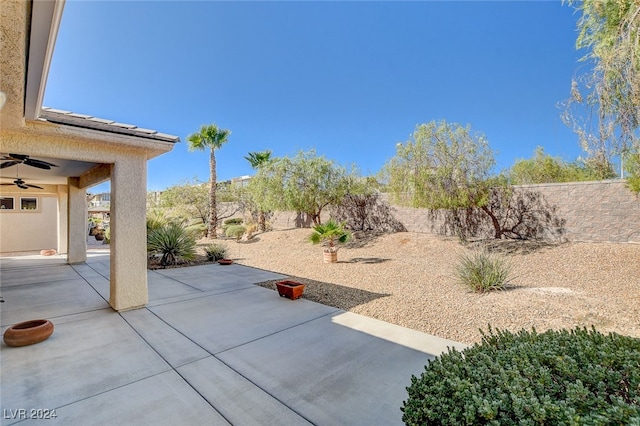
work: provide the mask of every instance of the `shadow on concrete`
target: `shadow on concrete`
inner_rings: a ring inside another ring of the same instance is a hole
[[[336,308],[345,310],[349,310],[357,306],[370,302],[379,298],[390,296],[390,294],[376,293],[364,290],[331,283],[317,281],[298,277],[291,276],[285,279],[306,284],[302,298]],[[272,280],[255,284],[264,287],[276,290],[276,282],[282,280]]]

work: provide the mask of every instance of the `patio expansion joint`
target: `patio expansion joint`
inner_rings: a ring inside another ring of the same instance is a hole
[[[333,311],[310,319],[280,330],[243,343],[216,353],[212,353],[185,334],[167,322],[150,309],[144,308],[168,327],[172,329],[199,348],[210,355],[187,362],[178,366],[173,366],[162,354],[157,351],[153,345],[149,342],[120,314],[119,315],[136,334],[174,371],[209,405],[227,421],[231,424],[233,423],[227,418],[208,401],[205,396],[188,381],[177,369],[189,365],[207,358],[211,356],[235,373],[276,401],[305,420],[312,424],[314,423],[302,413],[286,404],[285,402],[249,378],[217,356],[228,351],[260,340],[292,329],[319,319],[333,315],[341,309],[336,309]]]
[[[165,362],[168,367],[168,371],[173,371],[197,394],[217,413],[222,417],[230,424],[233,423],[227,418],[208,401],[205,396],[186,379],[178,370],[179,368],[201,360],[213,355],[204,348],[160,317],[148,308],[144,307],[145,310],[153,315],[163,323],[200,348],[210,355],[176,366],[172,365],[149,341],[142,336],[134,326],[130,324],[124,316],[120,313],[117,313],[123,321],[131,328],[133,332],[137,334],[140,339]],[[145,378],[153,377],[162,374],[167,373],[164,371]]]
[[[332,316],[341,310],[335,307],[335,310],[319,316],[306,320],[285,328],[273,332],[235,346],[227,348],[211,355],[215,356],[218,359],[217,355],[222,354],[226,352],[261,340],[290,330],[298,327],[326,317]]]
[[[167,279],[169,279],[183,285],[200,292],[203,292],[203,290],[199,289],[198,288],[187,283],[181,281],[171,276],[166,275],[161,273],[156,270],[147,270],[150,272],[155,273]]]

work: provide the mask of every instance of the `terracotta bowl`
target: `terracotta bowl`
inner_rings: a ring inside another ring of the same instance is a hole
[[[54,249],[46,249],[40,251],[40,255],[47,256],[51,256],[56,254],[56,250]]]
[[[3,336],[4,340],[7,345],[16,347],[29,345],[41,342],[50,337],[54,330],[54,325],[50,320],[38,319],[23,322],[13,325],[6,330]]]
[[[229,265],[233,263],[233,260],[231,259],[222,259],[218,260],[218,263],[222,265]]]

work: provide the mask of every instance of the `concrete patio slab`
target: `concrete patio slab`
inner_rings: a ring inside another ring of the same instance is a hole
[[[184,334],[192,337],[195,342],[210,353],[215,354],[233,347],[247,343],[300,324],[339,311],[335,308],[303,300],[293,301],[279,297],[275,291],[256,286],[251,286],[224,293],[209,295],[194,299],[157,306],[151,306],[147,308],[174,328]]]
[[[39,277],[36,283],[5,286],[4,282],[12,280],[2,273],[2,295],[3,301],[0,316],[0,325],[5,326],[36,318],[53,318],[76,313],[108,308],[108,303],[74,271],[67,267],[54,267],[51,272],[55,279],[44,286],[42,281],[46,279],[46,274]],[[60,275],[54,274],[53,272],[58,272],[62,269],[73,272],[68,274],[69,278],[65,280],[60,280]],[[39,268],[38,272],[46,272],[41,269],[49,270],[51,268]]]
[[[178,369],[179,373],[211,403],[227,419],[234,425],[245,425],[254,424],[266,426],[271,425],[309,425],[310,423],[261,389],[214,357],[209,357]]]
[[[284,278],[284,275],[243,266],[235,264],[225,266],[214,264],[212,265],[205,265],[186,268],[162,269],[154,271],[159,274],[203,291],[208,291],[217,290],[223,292],[243,286],[248,287],[255,283]]]
[[[174,368],[208,357],[210,354],[192,341],[186,336],[182,334],[173,328],[167,326],[164,321],[147,309],[140,309],[126,312],[121,314],[124,319],[131,327],[135,329],[146,342],[157,351],[160,356]]]
[[[56,328],[52,337],[36,345],[14,348],[0,344],[0,408],[5,415],[1,424],[31,423],[15,416],[20,409],[55,409],[57,417],[46,424],[77,425],[130,424],[184,425],[219,424],[293,425],[312,424],[386,425],[401,424],[401,407],[412,374],[419,374],[428,360],[452,345],[462,350],[462,345],[302,299],[294,301],[279,297],[276,291],[250,284],[284,277],[279,274],[238,265],[224,266],[215,265],[148,272],[150,303],[144,308],[117,314],[107,305],[109,256],[90,254],[86,264],[67,266],[39,266],[35,260],[6,262],[0,257],[3,332],[12,323],[41,316],[51,319]]]
[[[2,407],[7,409],[28,408],[58,408],[80,401],[169,370],[170,366],[153,350],[138,335],[118,314],[109,309],[82,314],[65,316],[53,319],[55,330],[50,338],[36,345],[20,347],[9,347],[3,344],[0,364],[2,368]]]
[[[226,420],[174,371],[168,371],[103,393],[57,409],[55,423],[66,425],[187,425],[229,425],[230,423]],[[47,420],[40,420],[37,424],[42,424]],[[104,409],[111,406],[115,409]]]
[[[49,266],[30,267],[27,271],[23,268],[3,268],[1,277],[4,287],[38,283],[47,282],[60,281],[80,278],[79,274],[68,265],[53,265]]]
[[[435,357],[344,326],[333,321],[333,317],[345,314],[341,311],[217,354],[218,358],[246,377],[251,377],[256,384],[314,424],[333,425],[385,425],[402,424],[400,406],[407,397],[406,388],[409,384],[411,375],[422,373],[425,363]]]
[[[148,281],[149,301],[160,300],[180,296],[196,293],[201,293],[200,289],[191,286],[180,282],[170,277],[165,276],[154,271],[147,271]]]

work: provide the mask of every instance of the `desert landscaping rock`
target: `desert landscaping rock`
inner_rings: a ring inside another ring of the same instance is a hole
[[[454,238],[407,232],[360,238],[339,250],[337,264],[323,264],[322,249],[307,242],[310,229],[293,229],[259,234],[250,242],[221,241],[229,248],[230,256],[238,263],[285,274],[306,284],[304,298],[470,345],[481,340],[480,328],[507,329],[514,331],[533,328],[539,330],[595,326],[601,332],[613,332],[640,338],[640,245],[608,243],[567,243],[557,245],[507,241],[490,242],[490,249],[506,256],[513,265],[512,287],[508,290],[483,294],[475,294],[456,281],[454,270],[459,255],[481,243],[464,245]],[[275,289],[274,282],[262,284]]]

